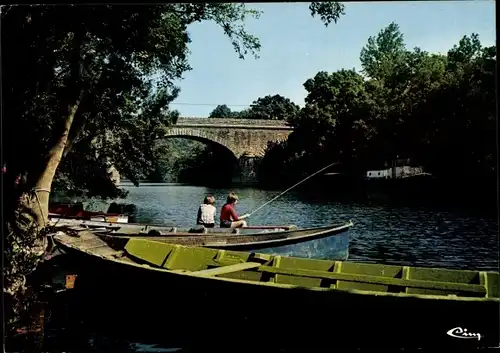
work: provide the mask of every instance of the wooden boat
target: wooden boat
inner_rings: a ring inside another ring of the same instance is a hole
[[[64,222],[65,221],[76,221],[76,223],[82,220],[87,220],[90,222],[113,223],[113,224],[117,223],[120,224],[124,223],[128,223],[129,219],[128,215],[117,214],[96,212],[88,211],[82,211],[71,214],[65,213],[64,212],[60,213],[49,212],[49,222],[56,224],[60,221]]]
[[[175,227],[155,226],[146,225],[139,230],[138,226],[128,224],[123,226],[112,225],[101,228],[94,227],[94,232],[99,232],[101,237],[108,237],[107,241],[126,243],[130,238],[135,237],[169,243],[191,246],[199,246],[218,249],[249,251],[258,250],[262,252],[290,256],[313,258],[324,258],[334,260],[347,260],[349,251],[349,230],[353,225],[352,221],[321,227],[298,229],[294,226],[260,226],[236,229],[220,228],[203,228],[179,229]],[[77,229],[83,229],[87,223],[81,223]]]
[[[99,221],[111,223],[126,223],[135,218],[135,206],[131,204],[127,205],[112,203],[106,212],[100,212],[85,210],[82,202],[68,203],[52,202],[49,207],[49,220],[55,221],[59,219],[68,220],[74,220],[76,221],[80,220]]]
[[[210,346],[211,342],[229,344],[243,341],[246,349],[264,344],[254,336],[270,331],[274,339],[265,342],[266,347],[294,348],[341,347],[346,344],[356,347],[435,347],[439,346],[468,348],[497,345],[499,336],[498,312],[500,308],[498,272],[468,271],[307,259],[185,246],[130,237],[124,244],[108,243],[111,238],[101,238],[86,230],[73,236],[59,231],[54,237],[55,242],[83,266],[76,279],[74,290],[82,299],[78,301],[83,322],[111,335],[115,332],[154,341],[168,338],[177,344]]]
[[[113,222],[99,221],[95,221],[83,219],[53,218],[48,218],[53,227],[83,227],[91,229],[107,230],[122,234],[133,235],[138,234],[152,236],[161,236],[172,232],[189,233],[237,233],[243,232],[246,234],[275,230],[287,230],[297,228],[293,225],[258,226],[247,227],[242,229],[214,228],[195,227],[189,228],[179,228],[172,224],[154,224],[132,223],[122,223],[118,224]]]
[[[298,229],[291,227],[286,229],[282,227],[269,229],[218,229],[213,232],[201,235],[188,232],[175,231],[157,236],[149,236],[145,234],[126,234],[115,232],[102,236],[107,236],[125,242],[132,237],[136,237],[163,242],[191,246],[200,246],[209,248],[242,251],[253,251],[258,250],[263,253],[269,253],[290,256],[310,258],[323,258],[335,260],[347,260],[349,251],[349,228],[353,226],[352,222],[322,227]]]

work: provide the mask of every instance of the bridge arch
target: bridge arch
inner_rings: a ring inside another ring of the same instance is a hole
[[[177,120],[176,124],[169,127],[162,138],[184,138],[212,144],[230,153],[235,159],[237,163],[237,170],[232,170],[235,172],[233,180],[245,183],[254,183],[257,179],[256,172],[261,159],[264,155],[269,142],[286,141],[293,128],[284,121],[274,120],[242,119],[202,118],[185,117]]]
[[[231,148],[223,141],[212,134],[202,131],[194,129],[192,130],[180,128],[172,128],[162,137],[158,140],[179,139],[185,139],[200,142],[206,145],[210,146],[210,151],[216,155],[216,159],[211,161],[216,163],[217,168],[209,178],[213,182],[220,183],[235,182],[239,182],[242,174],[247,174],[244,169],[244,164],[242,167],[242,158],[237,156]],[[217,177],[213,178],[215,174]]]
[[[206,143],[213,143],[226,149],[237,160],[239,158],[230,146],[222,139],[214,133],[210,131],[194,129],[177,127],[173,127],[168,129],[167,133],[165,134],[163,138],[184,138],[201,142]]]
[[[218,148],[228,152],[228,156],[233,156],[237,162],[238,175],[235,175],[235,181],[253,184],[256,180],[256,172],[261,159],[264,155],[269,142],[275,142],[286,141],[293,130],[285,121],[279,120],[269,120],[222,118],[180,117],[174,125],[168,127],[163,136],[159,136],[158,140],[170,138],[184,138],[198,141],[204,143],[209,143]]]

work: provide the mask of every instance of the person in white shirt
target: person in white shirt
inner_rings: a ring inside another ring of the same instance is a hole
[[[215,197],[212,195],[207,195],[204,200],[204,203],[199,206],[197,217],[197,225],[202,225],[207,228],[213,228],[215,225],[216,208],[215,206]]]

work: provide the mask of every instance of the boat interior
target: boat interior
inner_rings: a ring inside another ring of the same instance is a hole
[[[246,252],[220,250],[200,247],[190,247],[131,237],[121,248],[113,248],[106,242],[89,232],[82,232],[78,238],[61,232],[56,236],[57,240],[67,246],[113,261],[138,264],[148,269],[152,267],[176,273],[206,278],[211,277],[271,283],[322,289],[360,290],[387,293],[423,294],[441,297],[458,297],[499,298],[499,274],[494,272],[457,270],[348,262],[298,258]]]
[[[95,232],[113,232],[122,235],[132,235],[136,234],[152,236],[157,236],[180,233],[195,234],[236,234],[245,234],[264,233],[290,231],[298,228],[293,225],[287,226],[265,227],[239,228],[219,228],[221,227],[208,228],[201,225],[188,228],[181,228],[173,226],[163,226],[132,224],[122,224],[91,221],[69,221],[53,220],[53,226],[59,228],[71,228],[76,230],[87,229],[91,229]]]

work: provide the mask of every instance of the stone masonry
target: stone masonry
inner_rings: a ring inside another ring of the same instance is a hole
[[[218,143],[231,151],[238,160],[241,156],[253,157],[262,157],[264,154],[269,142],[279,142],[287,139],[293,128],[286,125],[284,121],[243,119],[225,119],[203,118],[179,118],[177,123],[168,130],[166,137],[171,136],[194,138],[200,140],[206,140]]]
[[[269,142],[278,142],[286,140],[293,129],[283,121],[277,120],[231,119],[199,118],[179,118],[176,124],[168,129],[165,137],[180,137],[189,138],[201,141],[211,141],[223,146],[233,153],[237,160],[240,168],[240,175],[232,180],[248,184],[257,181],[256,172],[258,165],[258,160],[264,155]]]

